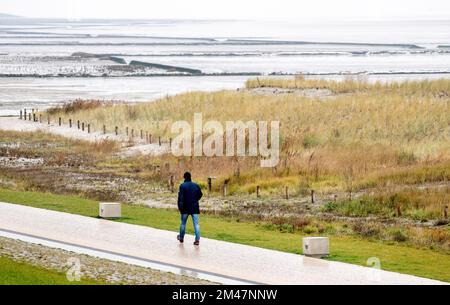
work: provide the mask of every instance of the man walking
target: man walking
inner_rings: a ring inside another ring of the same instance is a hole
[[[192,182],[191,174],[187,171],[184,175],[184,183],[181,184],[179,188],[178,201],[178,207],[181,214],[181,218],[180,233],[176,238],[183,244],[185,233],[186,225],[189,215],[191,216],[193,221],[195,233],[195,240],[194,245],[198,246],[200,241],[200,235],[199,216],[200,212],[199,205],[199,201],[203,195],[201,190],[198,184]]]

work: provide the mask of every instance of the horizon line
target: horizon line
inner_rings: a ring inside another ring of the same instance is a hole
[[[60,16],[44,17],[46,16],[30,16],[18,15],[6,12],[6,13],[0,11],[0,18],[34,19],[39,20],[64,20],[68,21],[99,20],[134,20],[139,21],[162,20],[198,21],[281,21],[281,20],[289,22],[295,21],[304,22],[343,22],[366,21],[373,22],[380,21],[378,22],[389,21],[412,21],[416,20],[425,21],[450,21],[450,16],[437,16],[433,17],[429,16],[393,16],[385,18],[372,18],[360,17],[324,18],[319,19],[309,18],[302,18],[301,20],[294,18],[285,18],[281,17],[267,18],[259,18],[255,17],[249,18],[207,18],[159,17],[144,18],[140,17],[81,17],[71,18]]]

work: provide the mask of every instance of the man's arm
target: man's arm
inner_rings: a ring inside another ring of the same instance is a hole
[[[198,189],[198,200],[200,200],[202,198],[203,194],[201,190],[200,186],[197,185]]]
[[[178,195],[178,209],[181,211],[182,208],[184,203],[184,191],[182,187],[182,185],[180,185]]]

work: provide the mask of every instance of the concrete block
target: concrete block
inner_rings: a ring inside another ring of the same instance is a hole
[[[325,237],[305,237],[307,238],[303,238],[303,254],[310,257],[321,258],[326,256],[329,255],[329,238]]]
[[[104,203],[104,202],[99,204],[99,216],[102,218],[120,218],[121,216],[121,204],[119,203]]]

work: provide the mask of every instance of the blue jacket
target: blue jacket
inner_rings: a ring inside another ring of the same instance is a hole
[[[198,184],[194,183],[195,182],[185,180],[185,182],[181,184],[179,188],[178,199],[178,207],[181,214],[187,214],[191,215],[196,214],[200,214],[199,201],[203,195],[201,190]]]

